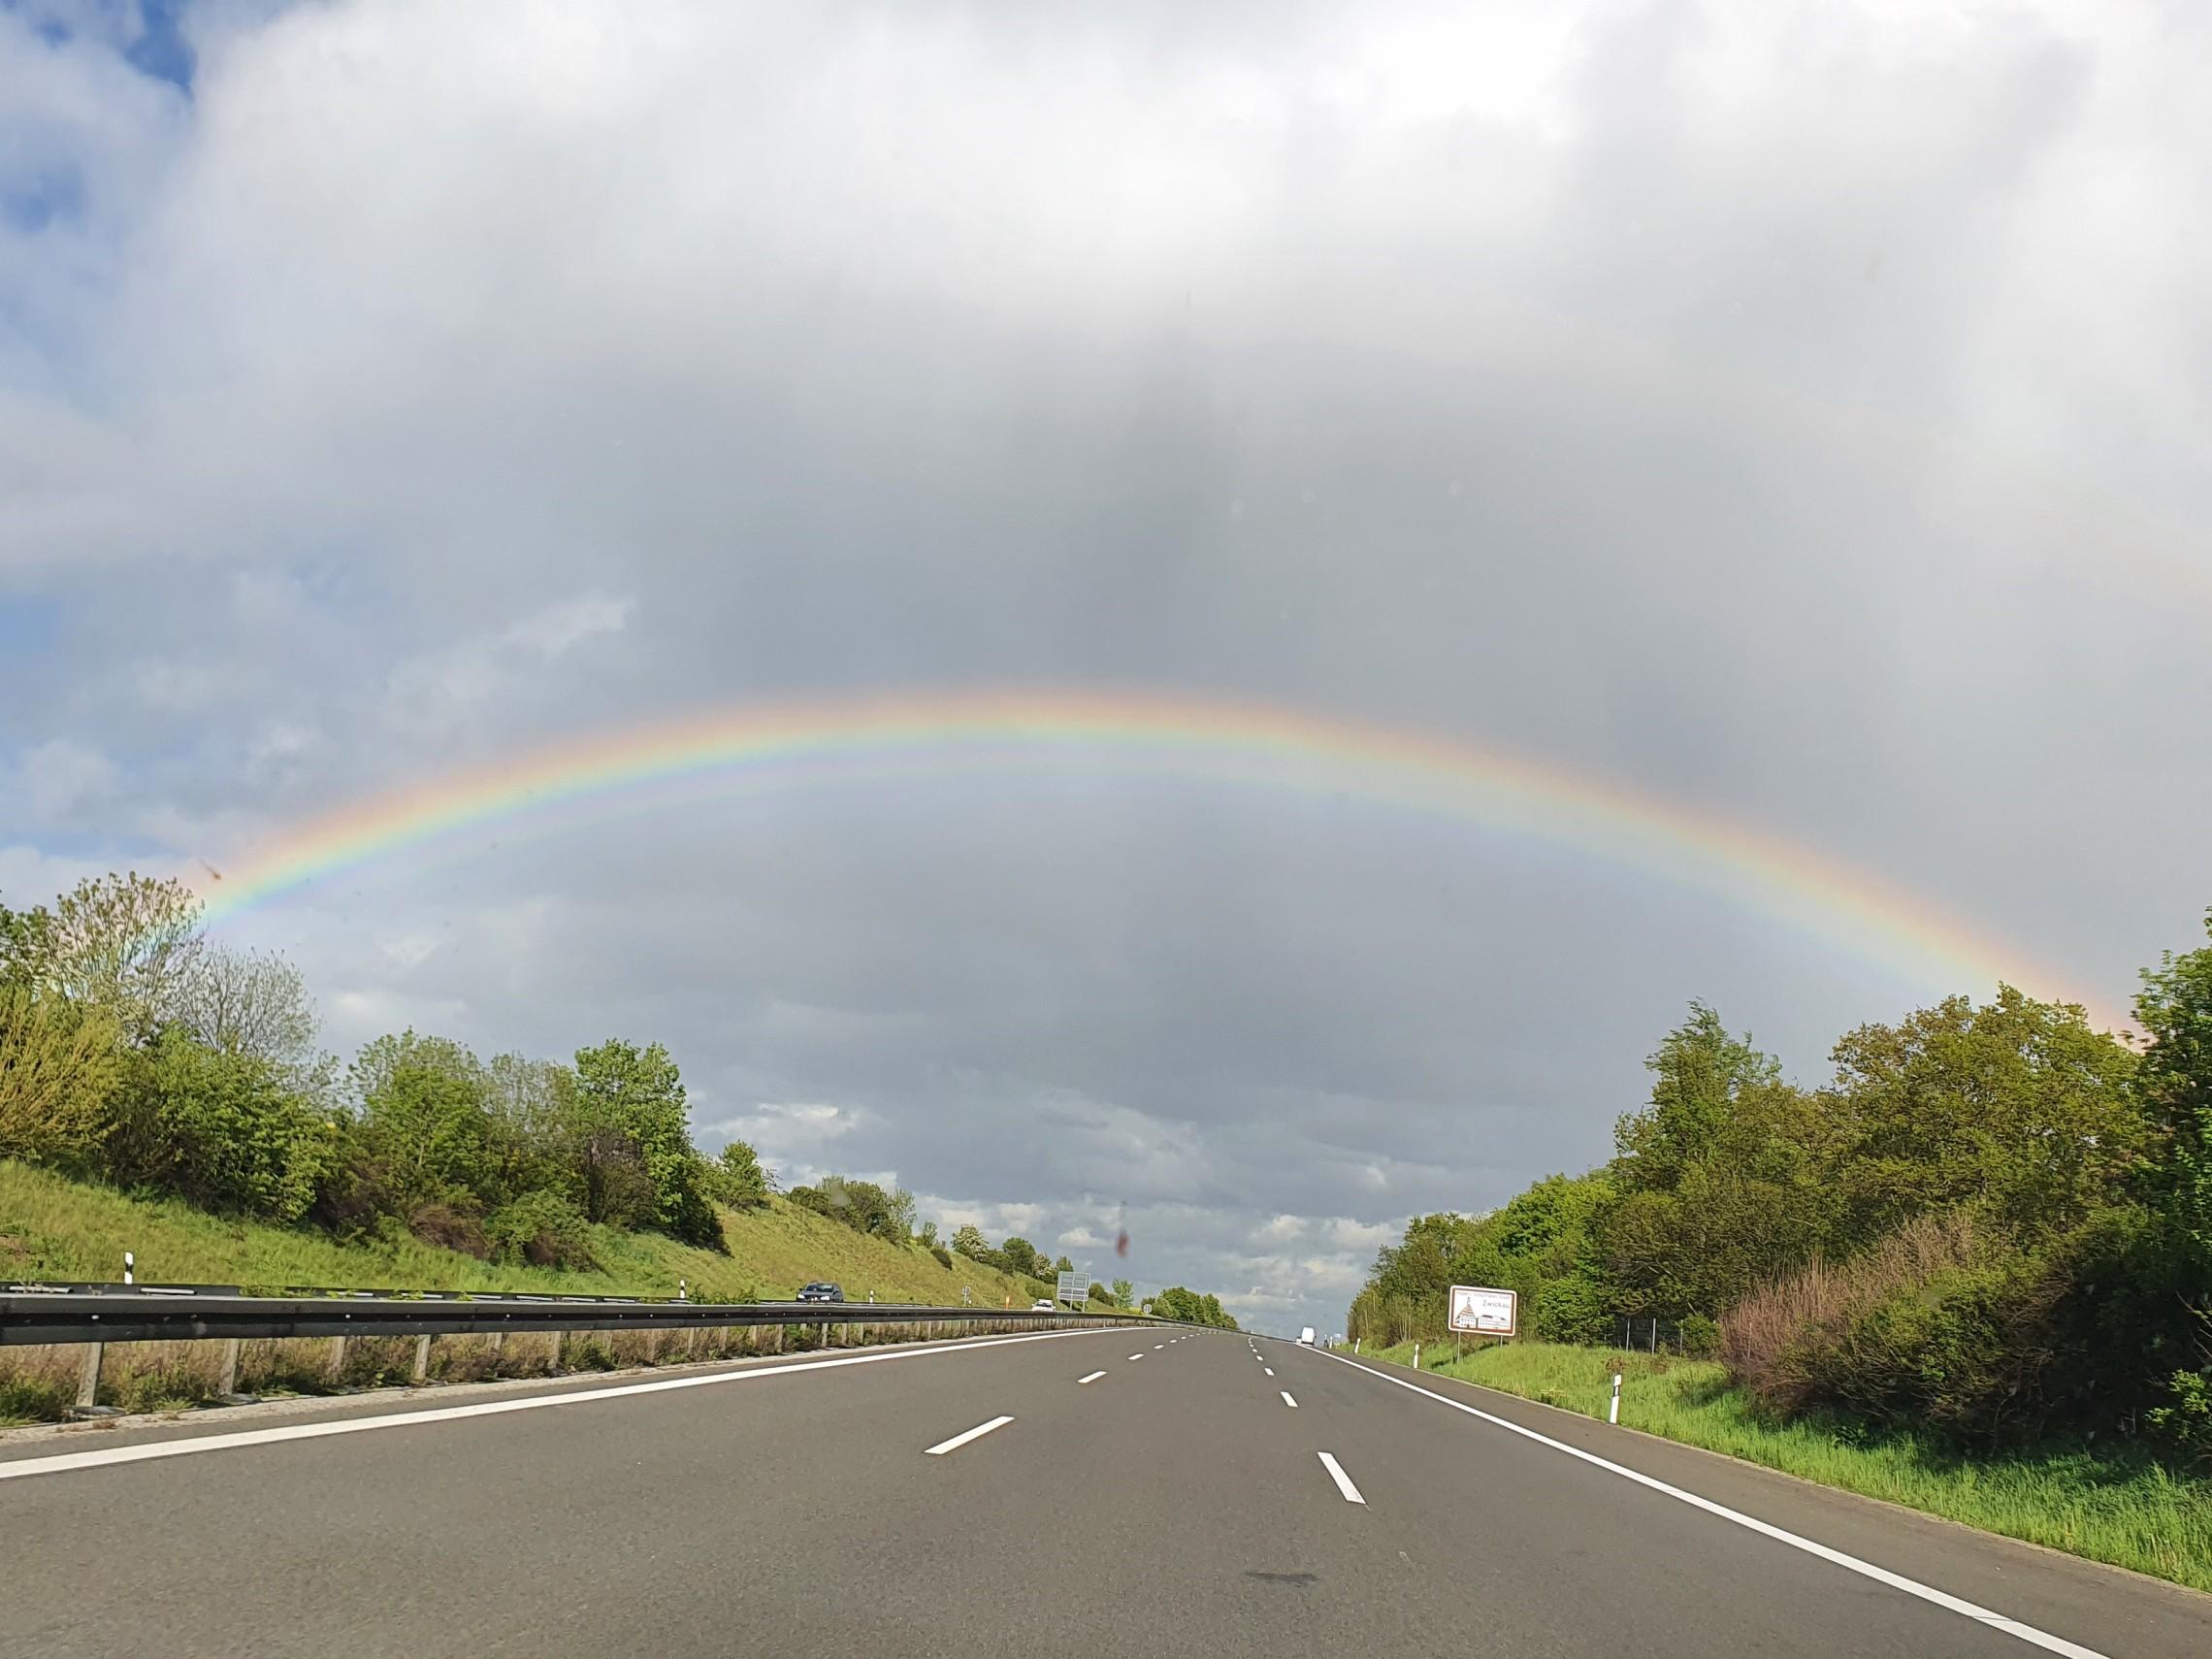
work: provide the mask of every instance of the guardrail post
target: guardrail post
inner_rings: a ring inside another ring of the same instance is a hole
[[[215,1393],[220,1396],[228,1396],[237,1393],[237,1376],[242,1343],[237,1337],[224,1340]]]
[[[328,1368],[329,1380],[334,1383],[342,1381],[347,1350],[348,1339],[342,1335],[330,1339],[331,1345]]]
[[[76,1405],[81,1408],[88,1408],[97,1404],[97,1394],[102,1363],[104,1344],[100,1342],[84,1343]]]
[[[561,1372],[566,1332],[556,1329],[551,1334],[552,1338],[549,1364],[552,1375]]]
[[[427,1382],[429,1357],[433,1338],[429,1333],[417,1337],[411,1374],[411,1382],[418,1385]]]

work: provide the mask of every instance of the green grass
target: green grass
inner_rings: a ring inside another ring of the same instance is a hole
[[[600,1271],[582,1272],[497,1265],[413,1240],[343,1245],[309,1228],[284,1228],[212,1216],[174,1200],[146,1200],[0,1159],[0,1280],[119,1280],[124,1250],[133,1251],[141,1283],[233,1284],[256,1290],[282,1286],[510,1291],[673,1297],[682,1279],[694,1300],[747,1301],[787,1297],[810,1280],[841,1283],[850,1300],[958,1305],[964,1286],[978,1308],[1023,1307],[1050,1289],[955,1255],[948,1269],[922,1247],[870,1238],[777,1198],[764,1209],[721,1213],[728,1255],[688,1247],[661,1236],[594,1229]],[[128,1344],[110,1352],[100,1401],[134,1411],[179,1410],[209,1398],[213,1388],[212,1343]],[[60,1347],[0,1349],[0,1427],[56,1417],[74,1401],[77,1382],[76,1350]],[[321,1344],[248,1344],[255,1392],[310,1391],[406,1378],[406,1356],[376,1352],[367,1341],[337,1384],[321,1372]],[[522,1341],[497,1354],[481,1351],[481,1339],[454,1338],[434,1348],[434,1378],[541,1374],[548,1358]],[[607,1342],[578,1340],[563,1355],[569,1369],[658,1362],[660,1347],[631,1332]],[[759,1351],[761,1332],[719,1335],[727,1351]],[[813,1340],[800,1331],[768,1334],[776,1351]]]
[[[597,1229],[594,1241],[602,1270],[590,1273],[498,1265],[418,1242],[342,1244],[311,1229],[280,1227],[212,1216],[174,1200],[145,1200],[0,1159],[0,1279],[119,1280],[124,1250],[134,1251],[142,1282],[235,1284],[249,1287],[322,1286],[673,1296],[682,1278],[696,1299],[742,1301],[787,1297],[811,1279],[836,1280],[852,1299],[956,1304],[966,1286],[980,1307],[1022,1306],[1050,1289],[956,1256],[949,1271],[922,1248],[870,1238],[777,1198],[763,1210],[722,1213],[729,1255],[678,1244],[662,1236]]]
[[[1816,1481],[2204,1590],[2212,1590],[2212,1481],[2194,1480],[2138,1455],[2065,1445],[1968,1457],[1915,1436],[1870,1434],[1861,1424],[1810,1418],[1779,1423],[1759,1416],[1716,1362],[1518,1342],[1476,1350],[1455,1362],[1449,1346],[1425,1347],[1421,1368],[1602,1419],[1614,1370],[1623,1371],[1621,1424]],[[1364,1356],[1403,1365],[1412,1361],[1409,1344]]]

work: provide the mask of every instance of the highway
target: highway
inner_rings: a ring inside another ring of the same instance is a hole
[[[616,1377],[264,1406],[155,1424],[0,1436],[0,1659],[344,1654],[348,1659],[596,1655],[1598,1655],[2103,1656],[2180,1659],[2212,1653],[2212,1600],[1476,1389],[1238,1334],[1098,1329]]]

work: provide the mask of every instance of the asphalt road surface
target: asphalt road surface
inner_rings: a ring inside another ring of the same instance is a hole
[[[1492,1654],[1521,1656],[1824,1655],[2027,1659],[2038,1652],[2179,1659],[2212,1654],[2212,1600],[1460,1385],[1234,1334],[1090,1330],[557,1384],[512,1384],[208,1415],[169,1424],[0,1438],[0,1657],[342,1655],[348,1659],[596,1655],[1083,1655]]]

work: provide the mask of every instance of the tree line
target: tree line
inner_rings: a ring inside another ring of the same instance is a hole
[[[1758,1405],[1778,1416],[1820,1411],[1872,1423],[1926,1426],[1966,1444],[2049,1436],[2132,1436],[2187,1458],[2212,1460],[2212,947],[2165,956],[2142,976],[2134,1042],[2093,1029],[2080,1006],[2036,1001],[2006,986],[1981,1006],[1963,995],[1844,1035],[1833,1048],[1831,1080],[1806,1088],[1700,1002],[1649,1056],[1650,1098],[1616,1123],[1612,1158],[1587,1174],[1548,1176],[1490,1213],[1418,1216],[1380,1257],[1350,1312],[1347,1332],[1376,1343],[1444,1336],[1446,1287],[1457,1282],[1517,1290],[1525,1335],[1574,1344],[1610,1343],[1626,1318],[1675,1322],[1687,1346],[1716,1353]]]
[[[406,1031],[369,1041],[345,1067],[318,1048],[314,1004],[299,973],[280,957],[218,948],[201,931],[199,899],[179,883],[131,874],[87,880],[49,905],[19,912],[0,905],[0,1154],[137,1192],[176,1196],[211,1211],[320,1227],[342,1239],[407,1234],[481,1257],[559,1267],[593,1267],[593,1228],[656,1229],[694,1246],[724,1248],[716,1207],[764,1204],[772,1183],[751,1148],[736,1142],[710,1159],[693,1145],[681,1072],[663,1046],[613,1038],[558,1062],[508,1053],[484,1060],[454,1040]]]
[[[681,1070],[663,1045],[613,1038],[558,1061],[506,1053],[485,1060],[450,1038],[407,1031],[374,1038],[344,1066],[320,1049],[314,1003],[300,973],[280,956],[226,949],[205,936],[200,900],[179,882],[131,873],[89,879],[50,903],[16,911],[0,902],[0,1155],[143,1194],[178,1197],[208,1211],[320,1229],[346,1241],[409,1236],[489,1259],[577,1270],[595,1267],[599,1229],[659,1231],[690,1245],[726,1250],[719,1211],[764,1207],[778,1185],[750,1145],[734,1140],[710,1157],[694,1146]],[[960,1228],[947,1248],[905,1189],[834,1175],[789,1189],[788,1200],[866,1235],[927,1248],[948,1270],[956,1251],[986,1266],[1041,1283],[1073,1267],[1016,1236],[993,1248],[973,1225]],[[1103,1307],[1135,1308],[1133,1285],[1090,1285],[1090,1300]]]

